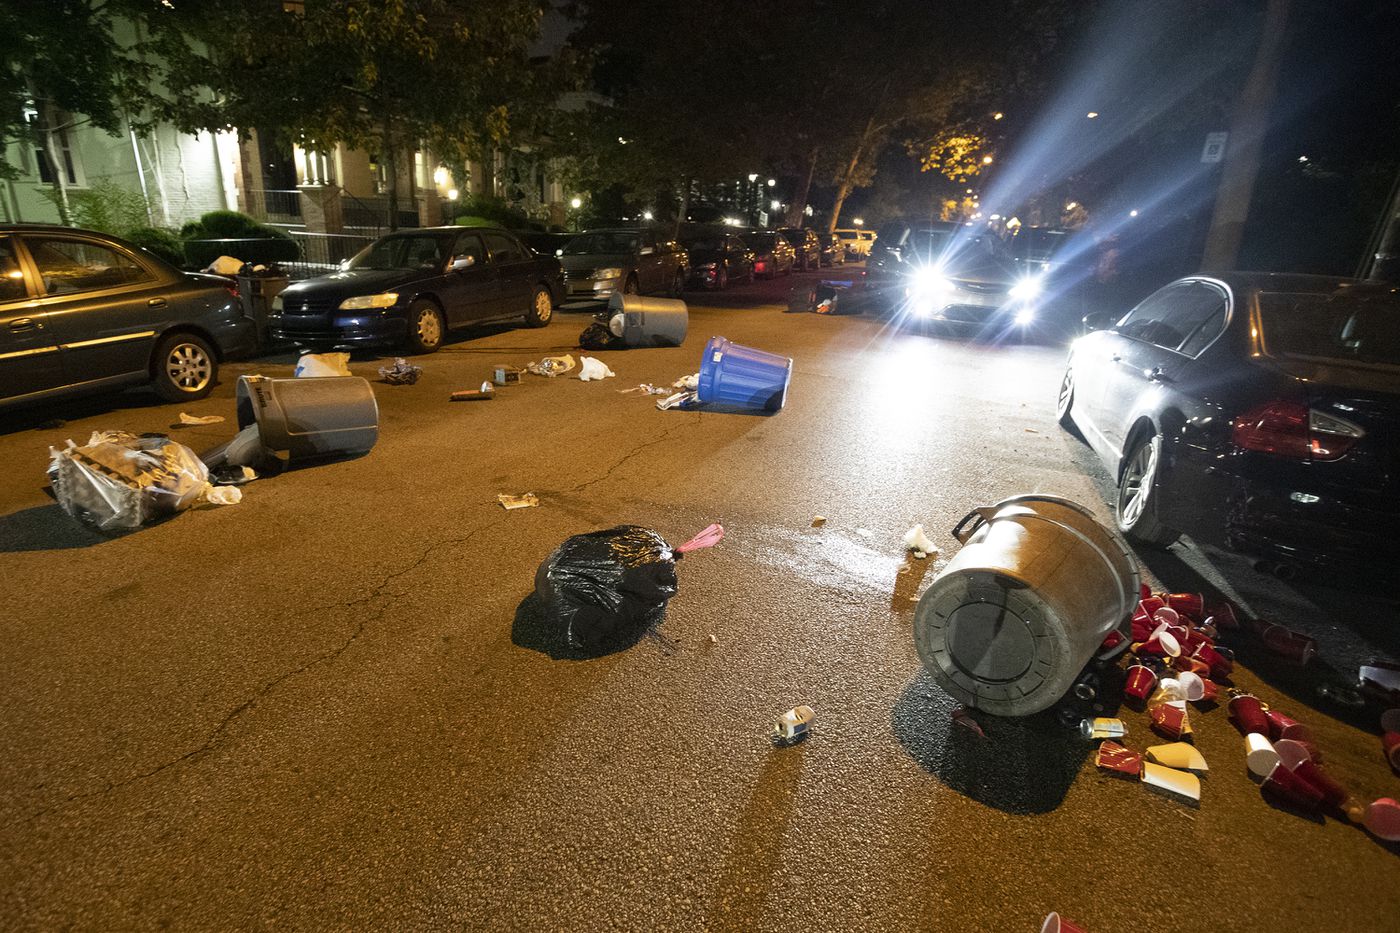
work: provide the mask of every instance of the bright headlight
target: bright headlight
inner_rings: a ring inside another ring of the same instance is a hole
[[[371,295],[351,297],[342,301],[339,306],[339,310],[359,310],[388,308],[394,306],[398,300],[398,294],[390,292]]]
[[[594,274],[594,279],[612,279],[621,277],[623,270],[620,268],[613,267],[609,268],[598,269]]]
[[[930,266],[918,268],[914,273],[912,279],[912,292],[916,295],[931,295],[951,290],[951,283],[936,269]]]
[[[1035,311],[1030,308],[1023,308],[1015,314],[1015,324],[1023,326],[1028,325],[1034,322],[1035,316]]]
[[[1039,295],[1042,290],[1042,282],[1037,278],[1025,278],[1013,285],[1009,293],[1012,298],[1023,300],[1031,299]]]

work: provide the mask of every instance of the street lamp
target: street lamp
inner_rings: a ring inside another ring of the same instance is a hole
[[[571,199],[570,204],[571,208],[576,209],[580,208],[582,205],[582,199],[576,196]]]
[[[653,220],[653,212],[649,210],[645,210],[642,215],[644,220],[649,221]]]
[[[775,199],[770,202],[770,207],[772,211],[776,212],[780,209],[781,205],[781,201]]]
[[[1090,111],[1085,115],[1089,119],[1096,119],[1100,114],[1096,111]]]
[[[1139,215],[1139,211],[1137,209],[1133,209],[1129,211],[1129,216],[1134,218]]]
[[[999,111],[993,114],[993,119],[997,121],[1003,119],[1004,114]]]
[[[981,161],[983,165],[989,165],[993,163],[993,157],[990,155],[985,155]]]
[[[776,179],[772,178],[768,178],[766,183],[769,188],[776,186]]]
[[[863,218],[858,217],[853,220],[854,225],[858,227],[863,226],[864,222]]]
[[[447,196],[450,201],[454,201],[458,200],[459,196],[459,190],[456,188],[450,188],[447,192]]]
[[[752,183],[756,182],[758,177],[757,173],[750,173],[747,177],[749,182]]]

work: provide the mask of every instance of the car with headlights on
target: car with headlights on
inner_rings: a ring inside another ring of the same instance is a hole
[[[563,246],[559,256],[566,276],[567,296],[570,301],[607,301],[614,293],[633,294],[662,294],[678,298],[683,292],[689,271],[689,257],[682,246],[651,228],[639,227],[621,227],[590,230],[576,236]]]
[[[256,324],[245,312],[233,279],[179,271],[146,250],[106,234],[60,226],[32,224],[0,224],[0,408],[15,407],[62,396],[98,393],[129,385],[148,384],[166,401],[181,402],[205,398],[216,384],[221,360],[251,354],[257,347]]]
[[[785,238],[774,232],[753,232],[742,235],[743,240],[754,252],[754,275],[758,278],[770,279],[780,274],[787,275],[792,273],[796,262],[796,255],[792,246]]]
[[[723,290],[734,280],[753,282],[755,258],[754,252],[739,236],[731,234],[703,234],[688,237],[682,241],[690,260],[690,272],[689,283],[696,287],[715,290]]]
[[[1022,271],[1006,252],[999,238],[987,231],[952,223],[898,223],[882,226],[867,265],[863,285],[870,306],[910,324],[955,326],[997,336],[1021,334],[1034,325],[1045,298],[1044,280],[1038,273]]]
[[[1389,578],[1400,555],[1400,339],[1400,296],[1393,287],[1320,276],[1260,273],[1197,274],[1170,283],[1106,326],[1075,341],[1057,398],[1060,423],[1076,427],[1116,480],[1116,522],[1125,535],[1147,545],[1166,546],[1182,535],[1245,552],[1289,573],[1312,564],[1347,569],[1377,568]]]
[[[471,324],[517,319],[532,327],[546,326],[563,295],[563,274],[558,258],[539,256],[511,233],[501,228],[453,226],[402,231],[381,237],[347,261],[339,271],[292,284],[274,298],[268,325],[273,338],[309,349],[348,349],[358,347],[401,347],[412,353],[431,353],[440,348],[450,329]]]

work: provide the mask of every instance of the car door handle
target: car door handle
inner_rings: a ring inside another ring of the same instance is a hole
[[[22,332],[30,330],[37,329],[43,325],[30,318],[20,318],[10,322],[9,329],[13,332]]]
[[[1173,381],[1171,377],[1164,372],[1159,366],[1145,372],[1146,378],[1150,381],[1160,383],[1169,383]]]
[[[167,303],[165,298],[153,298],[148,301],[148,307],[154,309],[158,309],[166,307]]]

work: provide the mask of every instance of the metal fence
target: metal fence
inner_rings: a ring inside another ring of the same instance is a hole
[[[302,216],[300,197],[300,192],[294,189],[288,190],[266,189],[248,189],[245,193],[249,214],[259,220],[276,223],[300,223]]]
[[[372,231],[386,230],[389,226],[389,199],[385,196],[358,197],[341,190],[342,215],[345,226]],[[418,202],[417,198],[401,194],[398,199],[397,210],[397,227],[416,227],[420,225]]]
[[[376,237],[351,234],[327,234],[293,230],[288,231],[300,248],[301,256],[300,260],[279,263],[284,273],[294,280],[306,279],[334,271],[338,268],[341,262],[352,257],[363,248],[373,242]]]

